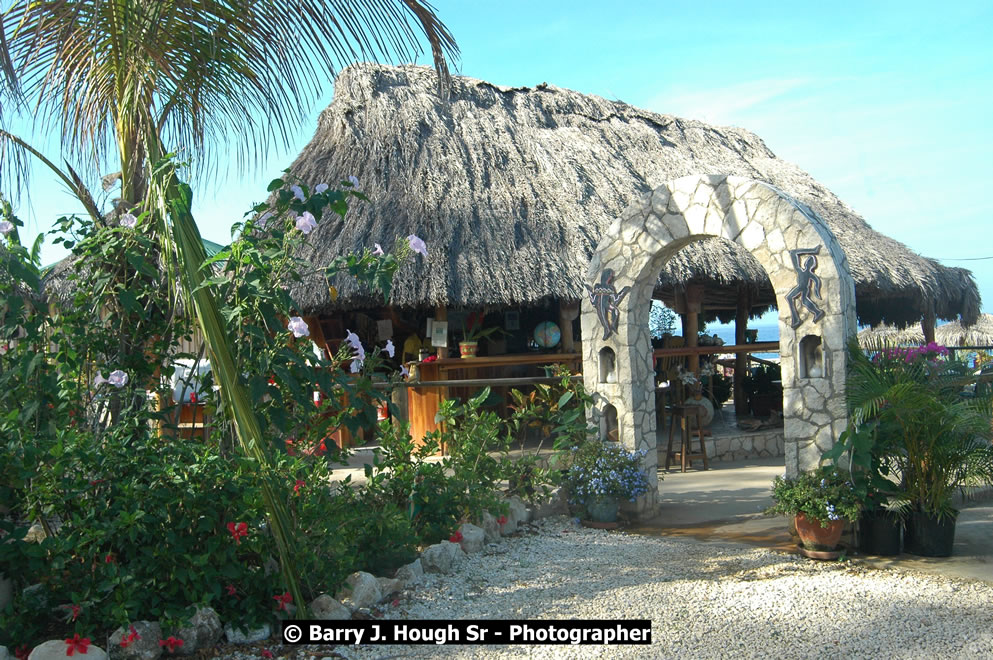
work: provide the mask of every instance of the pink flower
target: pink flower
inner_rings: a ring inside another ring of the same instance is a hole
[[[169,653],[174,653],[175,649],[184,645],[184,640],[171,636],[166,639],[159,641],[159,646],[166,648]]]
[[[137,219],[134,215],[130,213],[126,213],[120,217],[119,224],[124,227],[130,228],[134,228],[137,223]]]
[[[274,657],[272,653],[272,652],[267,649],[262,649],[260,653],[262,657],[267,659],[268,660],[273,658]]]
[[[91,642],[90,638],[80,638],[80,634],[76,633],[73,638],[64,640],[67,645],[66,656],[72,656],[77,651],[82,654],[86,654],[89,646]]]
[[[328,184],[324,183],[321,183],[316,185],[314,190],[316,194],[320,194],[324,192],[329,188]]]
[[[315,218],[309,211],[305,211],[302,215],[298,216],[295,223],[296,228],[306,235],[315,229],[317,225]]]
[[[293,333],[294,337],[299,338],[310,335],[309,328],[306,322],[300,316],[291,316],[287,326],[288,329]]]
[[[395,356],[395,346],[390,338],[385,345],[385,351],[391,359]]]
[[[305,201],[305,197],[302,188],[298,185],[294,185],[290,187],[291,191],[296,198],[301,201]]]
[[[287,610],[287,605],[292,603],[292,595],[288,592],[286,592],[281,595],[276,595],[272,598],[277,602],[277,610]]]
[[[120,370],[116,370],[111,372],[106,382],[115,387],[120,388],[128,384],[129,378],[126,372]]]
[[[383,249],[379,243],[375,243],[375,248],[372,253],[375,256],[382,256],[385,254]]]
[[[414,234],[410,234],[407,238],[408,243],[410,247],[414,252],[419,253],[426,257],[428,256],[425,242]]]
[[[235,523],[230,521],[226,526],[233,538],[235,539],[237,544],[240,544],[240,537],[247,537],[248,533],[247,523],[243,522]]]

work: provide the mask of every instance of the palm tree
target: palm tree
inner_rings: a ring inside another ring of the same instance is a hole
[[[151,213],[164,257],[177,256],[172,273],[178,278],[203,331],[227,410],[231,410],[242,448],[263,466],[261,486],[290,592],[301,609],[304,605],[292,562],[293,533],[288,517],[271,484],[260,424],[242,386],[213,293],[202,286],[201,264],[207,259],[190,209],[191,189],[179,179],[167,152],[178,152],[195,163],[196,172],[209,175],[217,150],[233,143],[238,149],[240,167],[253,163],[276,139],[286,143],[336,69],[356,59],[390,56],[408,59],[420,52],[419,32],[428,39],[443,92],[448,80],[446,57],[459,53],[452,36],[429,5],[418,0],[353,0],[345,6],[321,0],[268,1],[156,0],[16,0],[0,17],[0,108],[32,114],[40,131],[60,133],[63,152],[73,154],[62,169],[24,140],[0,128],[0,186],[20,186],[29,158],[38,157],[72,189],[96,222],[108,221],[70,163],[120,172],[121,194],[114,212],[137,209]]]

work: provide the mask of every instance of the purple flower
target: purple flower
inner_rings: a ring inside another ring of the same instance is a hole
[[[295,224],[296,228],[305,234],[309,234],[317,225],[314,217],[310,212],[306,211],[298,217]]]
[[[350,183],[352,187],[357,189],[359,186],[359,180],[353,175],[351,175],[347,177],[347,181]]]
[[[350,372],[354,374],[354,373],[358,373],[361,369],[363,361],[357,358],[353,359],[350,365]]]
[[[401,365],[401,368],[400,373],[402,377],[408,377],[409,375],[409,371],[406,365]]]
[[[5,220],[0,221],[0,234],[7,235],[15,228],[12,222]]]
[[[293,194],[297,199],[301,201],[305,201],[305,197],[303,191],[301,187],[297,185],[293,185],[290,189]]]
[[[130,213],[126,213],[120,217],[119,224],[124,227],[130,228],[134,228],[137,223],[137,219],[134,215]]]
[[[414,252],[419,253],[426,257],[428,256],[425,242],[413,233],[406,238],[410,247]]]
[[[116,370],[111,372],[106,382],[111,385],[120,388],[127,384],[129,379],[128,375],[123,370]]]
[[[306,322],[300,316],[291,316],[287,326],[288,329],[293,333],[294,337],[298,338],[310,335],[309,328]]]
[[[353,348],[356,353],[358,360],[363,361],[367,355],[358,336],[349,330],[346,330],[346,335],[345,342],[349,344]]]
[[[259,216],[258,220],[258,224],[263,227],[265,226],[269,219],[273,218],[273,214],[271,211],[267,211],[260,216]]]
[[[379,243],[375,243],[375,248],[372,253],[375,256],[382,256],[384,255],[384,251]]]
[[[324,183],[320,183],[315,186],[315,192],[316,194],[320,194],[324,192],[329,188],[328,184]]]
[[[385,351],[392,359],[395,355],[395,346],[390,338],[385,345]]]

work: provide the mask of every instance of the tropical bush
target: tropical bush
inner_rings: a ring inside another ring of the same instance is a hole
[[[589,439],[571,450],[570,465],[563,480],[569,494],[569,501],[572,506],[584,508],[596,501],[608,498],[633,501],[638,497],[647,493],[649,484],[647,476],[641,466],[641,462],[644,452],[629,452],[618,444]]]
[[[802,513],[809,519],[819,521],[822,527],[827,527],[831,522],[839,520],[855,521],[859,514],[861,503],[852,483],[844,472],[832,467],[824,466],[816,470],[802,472],[795,477],[778,476],[774,478],[772,496],[775,503],[767,512],[794,516]]]

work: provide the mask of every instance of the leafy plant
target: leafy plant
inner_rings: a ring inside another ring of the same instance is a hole
[[[855,521],[859,514],[861,502],[851,481],[847,480],[845,473],[835,468],[825,466],[813,471],[806,471],[793,478],[778,476],[774,478],[772,496],[775,503],[766,513],[791,515],[804,514],[810,519],[819,521],[822,527],[827,527],[831,521],[842,520]]]
[[[640,465],[644,452],[629,452],[619,445],[593,439],[587,441],[571,450],[570,466],[564,477],[564,483],[569,493],[569,501],[571,505],[584,508],[595,501],[607,498],[613,498],[634,501],[638,497],[647,493],[649,484],[647,476]]]

